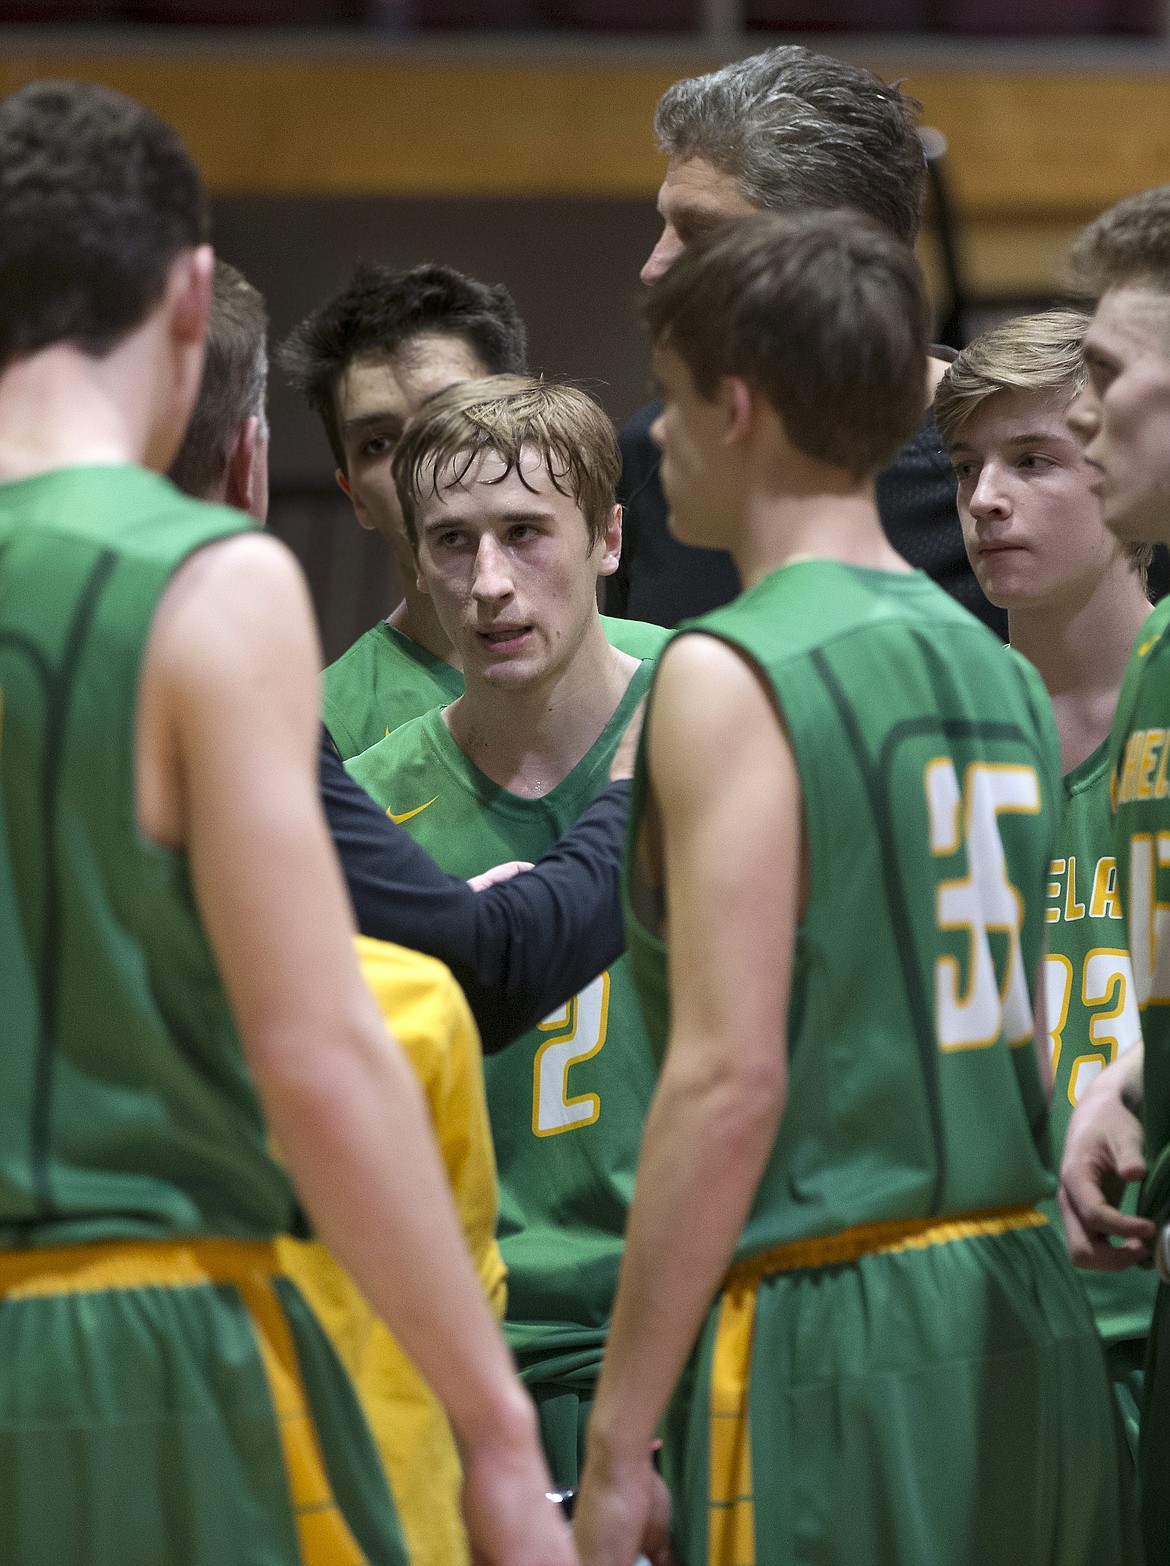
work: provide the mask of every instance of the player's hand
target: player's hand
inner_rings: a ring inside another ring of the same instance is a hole
[[[1076,1266],[1116,1272],[1149,1258],[1157,1231],[1153,1221],[1121,1212],[1119,1204],[1126,1185],[1143,1177],[1146,1171],[1140,1118],[1127,1100],[1127,1090],[1133,1086],[1135,1062],[1122,1057],[1094,1080],[1077,1104],[1068,1127],[1062,1161],[1059,1200],[1070,1252]]]
[[[609,776],[611,782],[629,779],[634,773],[638,747],[644,721],[646,705],[645,695],[635,709],[619,742],[610,765]]]
[[[604,1460],[587,1461],[574,1515],[574,1538],[580,1554],[581,1566],[632,1566],[640,1553],[654,1566],[671,1566],[670,1528],[671,1506],[669,1493],[648,1452],[645,1457],[622,1463]]]
[[[570,1532],[558,1508],[546,1498],[552,1483],[537,1443],[533,1419],[531,1436],[522,1441],[492,1443],[483,1450],[461,1452],[463,1475],[462,1505],[470,1546],[472,1566],[579,1566]]]
[[[533,868],[532,862],[515,860],[499,864],[476,876],[469,878],[468,884],[474,890],[478,892],[496,884],[510,879],[520,872]]]

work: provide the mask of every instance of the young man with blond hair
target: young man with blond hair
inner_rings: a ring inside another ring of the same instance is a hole
[[[594,400],[578,390],[513,376],[448,387],[414,416],[394,453],[394,476],[421,583],[465,670],[465,690],[456,701],[404,726],[349,764],[353,775],[449,872],[471,876],[504,859],[537,859],[583,811],[604,784],[617,743],[648,685],[650,667],[608,645],[597,610],[596,584],[618,564],[622,516],[613,494],[620,461],[613,428]],[[546,1450],[558,1481],[576,1483],[584,1422],[605,1339],[635,1162],[653,1071],[624,958],[584,988],[567,1006],[484,1064],[500,1181],[500,1245],[509,1270],[508,1338],[540,1410]]]
[[[1045,1009],[1053,1080],[1051,1127],[1058,1161],[1073,1107],[1106,1066],[1140,1041],[1140,1025],[1117,879],[1109,795],[1109,736],[1129,653],[1151,611],[1144,584],[1153,549],[1146,543],[1123,545],[1105,528],[1094,486],[1095,473],[1065,415],[1087,379],[1080,345],[1090,320],[1078,311],[1055,310],[1010,321],[974,341],[950,367],[936,393],[935,416],[958,479],[959,512],[973,569],[990,601],[1007,611],[1010,643],[1039,670],[1053,703],[1061,746],[1063,805],[1048,889]],[[1151,1271],[1134,1267],[1125,1272],[1084,1273],[1085,1283],[1135,1457],[1140,1413],[1142,1370],[1156,1284]],[[1125,1210],[1134,1211],[1138,1188],[1130,1186]]]
[[[1035,1205],[1054,1189],[1047,1161],[1044,1062],[1034,1043],[1047,877],[1059,795],[1059,750],[1050,708],[1037,672],[896,555],[881,529],[873,480],[918,420],[929,313],[912,253],[855,214],[755,215],[694,241],[650,293],[646,310],[665,407],[656,428],[674,531],[689,543],[730,548],[746,591],[668,645],[652,692],[635,786],[626,887],[628,949],[661,1071],[648,1117],[575,1529],[587,1566],[626,1566],[658,1493],[650,1446],[664,1414],[664,1458],[683,1555],[689,1562],[943,1566],[1010,1560],[1014,1566],[1099,1566],[1136,1560],[1127,1463],[1092,1318],[1064,1247]]]
[[[1170,949],[1165,908],[1170,899],[1170,807],[1165,764],[1170,726],[1170,603],[1162,601],[1141,630],[1122,683],[1112,742],[1111,777],[1119,887],[1127,925],[1143,1042],[1100,1076],[1078,1106],[1069,1127],[1062,1171],[1062,1202],[1073,1255],[1085,1265],[1116,1267],[1119,1237],[1127,1258],[1153,1250],[1160,1278],[1146,1365],[1139,1460],[1143,1530],[1150,1563],[1170,1557],[1170,1292],[1170,1032]],[[1097,304],[1083,346],[1089,381],[1069,414],[1096,479],[1105,525],[1130,545],[1170,541],[1170,185],[1126,198],[1084,230],[1071,252],[1074,276]],[[1138,1217],[1123,1212],[1117,1199],[1124,1182],[1145,1175]]]

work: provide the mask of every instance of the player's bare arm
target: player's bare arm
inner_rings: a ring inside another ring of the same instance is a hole
[[[564,1566],[574,1558],[566,1532],[541,1499],[547,1479],[537,1450],[533,1412],[517,1381],[466,1251],[416,1081],[401,1052],[391,1042],[356,966],[350,910],[322,818],[316,784],[318,651],[305,586],[290,555],[272,539],[249,534],[208,547],[181,567],[160,606],[148,648],[140,708],[138,815],[145,833],[188,852],[195,893],[270,1123],[301,1195],[320,1232],[430,1381],[448,1411],[466,1466],[468,1524],[478,1559]]]
[[[650,1450],[655,1430],[707,1309],[726,1270],[779,1124],[786,1093],[785,1021],[800,893],[801,829],[800,793],[793,757],[772,702],[752,669],[728,646],[709,637],[687,636],[674,643],[664,657],[648,722],[648,764],[660,830],[671,958],[672,1026],[666,1061],[647,1124],[614,1316],[591,1426],[576,1536],[583,1560],[595,1566],[628,1562],[655,1492]]]
[[[1143,1179],[1146,1169],[1140,1113],[1144,1049],[1140,1042],[1124,1052],[1092,1081],[1079,1101],[1069,1122],[1060,1174],[1060,1204],[1071,1255],[1078,1266],[1116,1272],[1148,1258],[1157,1228],[1151,1220],[1122,1212],[1118,1204],[1127,1183]]]

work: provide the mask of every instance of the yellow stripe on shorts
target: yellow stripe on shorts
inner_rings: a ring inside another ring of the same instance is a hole
[[[868,1254],[893,1253],[1046,1224],[1047,1218],[1034,1207],[1016,1207],[954,1217],[899,1220],[854,1226],[837,1234],[794,1241],[749,1258],[732,1268],[724,1280],[713,1352],[709,1398],[708,1566],[755,1566],[754,1506],[750,1444],[749,1387],[758,1288],[763,1279],[781,1272],[846,1264]]]
[[[112,1240],[56,1249],[0,1251],[0,1298],[17,1299],[133,1288],[229,1285],[235,1288],[249,1313],[273,1403],[303,1566],[366,1566],[366,1557],[355,1540],[333,1494],[305,1394],[292,1336],[272,1282],[281,1271],[274,1243],[213,1239],[189,1239],[169,1241]]]

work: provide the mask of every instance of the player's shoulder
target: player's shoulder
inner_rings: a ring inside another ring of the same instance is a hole
[[[324,675],[327,681],[358,666],[364,666],[376,656],[384,640],[384,621],[380,621],[360,635],[335,659],[325,668]]]
[[[641,660],[654,659],[659,656],[672,634],[668,628],[646,621],[601,615],[600,619],[606,639],[611,647]]]

